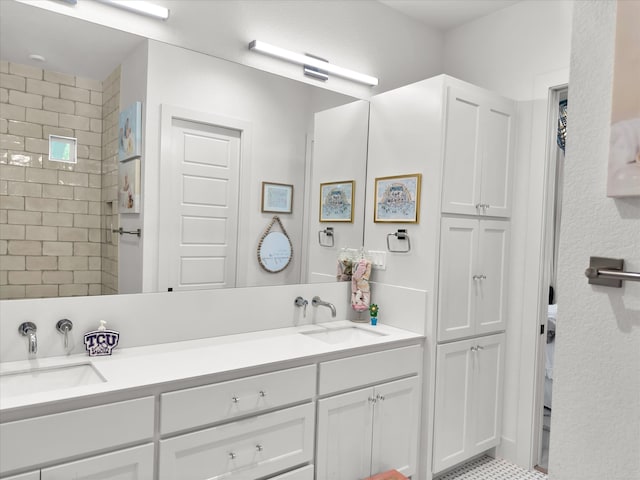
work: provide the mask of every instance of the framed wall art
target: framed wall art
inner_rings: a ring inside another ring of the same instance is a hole
[[[140,159],[136,158],[119,164],[119,180],[118,187],[119,213],[123,214],[130,213],[140,213]]]
[[[262,182],[262,194],[261,211],[264,213],[292,213],[293,185],[267,182]]]
[[[324,183],[320,184],[320,203],[319,222],[353,222],[353,216],[354,212],[353,208],[355,187],[355,181],[344,181],[338,182]]]
[[[141,133],[142,111],[141,102],[135,102],[131,105],[119,113],[119,139],[118,155],[119,161],[122,161],[141,156]]]
[[[412,174],[410,175],[404,175],[385,177],[380,177],[375,179],[375,197],[374,222],[405,223],[418,223],[419,219],[420,196],[421,180],[421,174]]]

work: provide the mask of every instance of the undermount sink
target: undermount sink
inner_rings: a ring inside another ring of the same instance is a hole
[[[306,332],[299,332],[302,334],[315,339],[331,344],[349,343],[366,340],[370,340],[385,335],[385,334],[375,331],[365,329],[355,326],[317,330]]]
[[[8,397],[88,385],[105,382],[106,381],[90,363],[84,363],[65,366],[36,368],[32,369],[0,374],[0,394],[4,397]]]

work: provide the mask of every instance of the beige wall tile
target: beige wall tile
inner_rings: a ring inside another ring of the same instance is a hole
[[[27,138],[26,137],[25,149],[26,151],[34,153],[48,154],[49,150],[49,144],[48,140],[43,139]]]
[[[88,103],[76,102],[75,105],[75,114],[77,115],[84,116],[97,119],[102,119],[102,107],[97,105],[93,105]],[[10,92],[10,100],[11,98],[11,90]],[[9,103],[14,103],[13,101]]]
[[[37,271],[8,271],[8,283],[11,285],[36,285],[42,283],[42,276],[41,272]]]
[[[10,120],[10,119],[22,121],[25,121],[26,117],[26,111],[27,109],[23,106],[7,104],[3,103],[1,107],[1,114],[3,118]],[[26,121],[32,121],[31,119]]]
[[[74,137],[74,130],[69,128],[61,127],[47,126],[43,126],[43,138],[48,139],[49,135],[54,135],[70,137]]]
[[[89,132],[81,131],[76,131],[76,136],[80,144],[92,146],[96,146],[101,147],[101,133]]]
[[[54,83],[62,84],[66,85],[75,86],[75,76],[65,74],[61,73],[44,70],[44,80]]]
[[[0,239],[11,240],[25,240],[25,225],[14,225],[6,224],[1,226],[0,227]]]
[[[0,269],[0,286],[8,285],[8,272],[5,270]],[[1,258],[0,260],[0,265],[1,263]]]
[[[47,284],[67,284],[74,283],[74,273],[70,271],[42,271],[42,283]]]
[[[35,240],[50,241],[54,241],[58,240],[58,228],[50,226],[36,226],[26,225],[26,240]]]
[[[101,257],[88,257],[89,261],[89,270],[101,270],[101,267],[102,261]]]
[[[31,108],[39,109],[43,109],[43,97],[40,95],[33,94],[21,92],[16,90],[9,90],[9,103],[15,105]]]
[[[91,160],[96,160],[101,161],[102,159],[102,148],[101,146],[97,146],[93,145],[95,146],[89,146],[89,154],[88,158]],[[93,173],[101,173],[99,172],[93,171]]]
[[[43,131],[42,126],[34,123],[17,121],[15,120],[9,120],[7,126],[8,132],[9,134],[23,136],[37,138],[42,138]]]
[[[42,168],[42,160],[43,156],[39,154],[35,154],[27,152],[9,152],[8,164],[23,167]]]
[[[100,216],[96,215],[90,215],[74,214],[74,227],[91,228],[95,228],[99,229],[101,227],[100,223]]]
[[[30,241],[10,240],[8,243],[7,251],[9,255],[42,255],[42,242],[36,241]]]
[[[89,242],[101,243],[103,240],[103,231],[100,229],[96,228],[94,229],[89,229]]]
[[[73,279],[74,277],[73,283],[79,284],[88,283],[101,283],[101,272],[97,270],[93,271],[73,271]]]
[[[89,158],[89,146],[83,145],[77,145],[77,153],[78,159],[84,159]]]
[[[90,131],[102,134],[103,127],[102,126],[102,120],[94,119],[90,119]]]
[[[88,295],[88,285],[74,284],[69,285],[59,285],[59,296],[84,296]]]
[[[0,240],[0,255],[6,255],[8,252],[8,241],[6,240]]]
[[[9,62],[9,73],[26,77],[38,79],[43,79],[43,70],[32,66]]]
[[[26,261],[25,263],[25,256],[18,256],[4,255],[0,257],[0,269],[4,270],[20,271],[25,270]]]
[[[59,122],[59,113],[50,111],[27,108],[26,111],[26,116],[23,112],[23,121],[26,117],[26,121],[39,124],[51,126],[58,126]]]
[[[88,229],[83,228],[59,227],[58,232],[60,242],[61,241],[66,241],[77,242],[75,241],[83,242],[87,242],[89,239],[88,233]]]
[[[0,209],[0,224],[4,224],[8,223],[8,210],[2,209]]]
[[[0,133],[3,134],[7,134],[8,132],[8,120],[4,118],[0,118]]]
[[[58,203],[56,199],[44,198],[37,198],[25,197],[25,210],[37,211],[48,212],[58,212]]]
[[[86,77],[82,77],[78,76],[76,79],[76,86],[79,87],[100,92],[102,92],[103,87],[101,81]]]
[[[90,130],[90,120],[88,117],[84,117],[75,115],[63,114],[59,114],[59,124],[61,127],[65,127],[87,131]]]
[[[9,62],[5,60],[0,60],[0,73],[8,73],[9,71]]]
[[[79,200],[85,200],[99,202],[101,199],[101,191],[100,189],[80,187],[74,187],[74,199]]]
[[[34,225],[42,225],[42,213],[40,212],[29,211],[15,210],[9,210],[7,220],[9,224]]]
[[[73,224],[73,215],[69,213],[48,213],[44,212],[46,213],[42,213],[42,224],[44,225],[62,227],[71,227]]]
[[[26,168],[25,175],[26,176],[25,180],[29,182],[45,184],[58,184],[58,171],[38,168]]]
[[[87,103],[91,102],[90,101],[90,91],[86,89],[74,87],[64,85],[60,85],[60,98],[75,101]]]
[[[93,174],[88,174],[88,186],[91,188],[101,188],[102,186],[102,182],[101,175]]]
[[[0,208],[11,210],[25,210],[25,198],[21,197],[10,197],[6,195],[0,195]]]
[[[9,150],[23,151],[25,148],[25,141],[24,137],[20,136],[4,134],[0,136],[0,149]]]
[[[67,256],[73,254],[73,242],[43,242],[42,247],[42,254],[46,256],[48,255],[55,256]]]
[[[52,256],[26,256],[26,270],[57,270],[58,266],[58,257]]]
[[[43,185],[42,195],[46,198],[61,199],[72,200],[74,197],[74,187],[70,186],[62,185]],[[59,172],[61,174],[65,172]]]
[[[73,255],[86,256],[100,256],[100,250],[101,252],[100,244],[96,243],[89,243],[75,242],[73,249]]]
[[[102,92],[92,91],[91,92],[90,99],[90,103],[94,105],[98,105],[102,106],[103,105],[103,101]]]
[[[45,81],[28,78],[26,84],[26,89],[27,93],[37,94],[56,98],[60,96],[60,90],[61,88],[58,84]]]
[[[9,165],[0,165],[0,179],[12,181],[25,181],[25,168],[17,166]]]
[[[26,92],[26,78],[22,76],[0,73],[0,85],[2,88],[10,90],[10,89],[17,90],[22,92]]]
[[[41,197],[43,192],[42,184],[31,183],[25,182],[18,182],[8,181],[8,195],[12,196],[14,195],[18,196]]]
[[[83,256],[59,256],[58,259],[58,270],[88,270],[88,259],[91,257]]]
[[[58,200],[58,211],[64,213],[81,213],[86,214],[88,211],[88,201],[66,200]]]
[[[26,292],[25,286],[7,285],[0,288],[0,299],[14,299],[25,298],[25,290]]]
[[[88,294],[89,296],[102,295],[102,293],[103,289],[101,284],[90,284]]]
[[[85,173],[72,172],[68,171],[60,171],[58,176],[59,182],[62,185],[87,187],[89,184],[89,175]]]
[[[56,99],[48,97],[44,97],[41,107],[49,111],[68,114],[75,114],[75,105],[73,101],[64,99]]]
[[[59,288],[58,285],[27,285],[26,288],[25,298],[49,298],[58,297]]]

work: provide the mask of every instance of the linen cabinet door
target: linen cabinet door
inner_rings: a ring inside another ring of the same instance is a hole
[[[373,388],[364,389],[323,399],[318,401],[317,430],[316,480],[353,479],[367,478],[370,474],[371,456],[372,419],[374,405]]]
[[[477,274],[480,278],[476,281],[477,303],[476,312],[475,333],[479,335],[506,330],[506,302],[508,286],[509,243],[510,233],[509,222],[503,221],[497,221],[481,220],[479,223],[478,258]]]
[[[468,439],[474,424],[471,414],[470,404],[473,400],[472,391],[472,349],[476,344],[475,340],[471,339],[437,346],[436,361],[435,412],[434,419],[433,456],[433,474],[438,473],[469,458]]]
[[[142,446],[84,459],[41,470],[41,480],[93,480],[97,479],[104,480],[147,480],[153,478],[153,466],[154,448],[152,444]]]
[[[483,452],[499,444],[501,435],[502,405],[502,394],[503,393],[505,333],[486,337],[478,337],[472,341],[476,350],[472,351],[473,374],[473,392],[472,415],[474,422],[469,450],[470,455],[475,455]]]
[[[509,217],[511,213],[511,197],[513,170],[513,163],[515,107],[513,102],[507,99],[487,97],[483,106],[483,150],[481,184],[481,203],[485,206],[481,210],[484,215],[503,217]]]
[[[372,460],[371,475],[394,469],[408,477],[415,474],[417,459],[417,450],[419,431],[419,402],[420,382],[416,376],[380,385],[375,387],[374,392],[376,401],[373,415]]]
[[[448,87],[447,97],[445,131],[442,212],[476,215],[480,213],[477,206],[480,202],[482,147],[481,143],[482,97],[477,93],[458,87]]]
[[[445,218],[441,222],[441,232],[439,276],[438,326],[437,337],[439,342],[470,336],[476,332],[474,327],[478,282],[475,278],[476,274],[478,233],[478,221],[474,219]]]

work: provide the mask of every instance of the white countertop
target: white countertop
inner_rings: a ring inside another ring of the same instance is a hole
[[[49,390],[21,395],[5,396],[0,390],[0,413],[11,410],[123,391],[218,374],[226,374],[288,361],[312,359],[323,355],[341,353],[364,347],[388,347],[397,342],[423,339],[422,335],[381,324],[374,326],[346,321],[337,321],[326,323],[262,331],[181,342],[114,350],[113,356],[91,357],[85,354],[0,363],[0,375],[39,368],[51,368],[90,363],[105,380],[101,383]],[[337,329],[354,326],[366,330],[376,331],[384,335],[334,344],[330,344],[300,333],[328,329]]]

